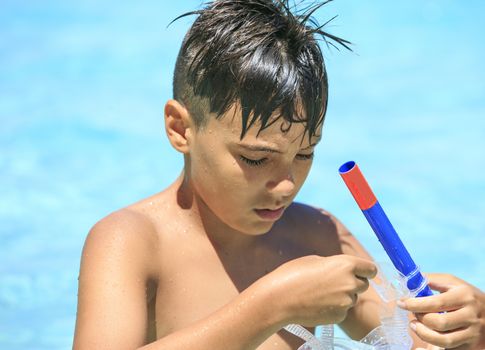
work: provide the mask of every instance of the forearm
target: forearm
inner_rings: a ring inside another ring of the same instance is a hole
[[[255,349],[270,336],[275,333],[285,325],[282,314],[275,309],[273,301],[275,300],[266,289],[256,284],[247,289],[231,302],[209,316],[187,327],[140,348],[138,350],[163,350],[167,349],[176,350],[180,349],[243,350]]]

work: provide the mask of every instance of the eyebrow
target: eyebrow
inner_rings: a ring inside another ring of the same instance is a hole
[[[241,147],[251,151],[265,152],[274,153],[282,153],[280,150],[274,147],[268,146],[253,145],[247,144],[237,144]]]
[[[276,153],[282,153],[279,149],[275,147],[258,145],[244,144],[239,144],[237,145],[241,147],[251,151],[261,152]],[[302,151],[307,150],[315,146],[319,143],[321,139],[318,139],[315,143],[311,144],[305,148],[301,149]]]

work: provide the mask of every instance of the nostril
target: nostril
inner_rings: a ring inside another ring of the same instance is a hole
[[[266,185],[266,188],[269,190],[273,189],[275,186],[276,188],[277,182],[275,181],[268,181]]]

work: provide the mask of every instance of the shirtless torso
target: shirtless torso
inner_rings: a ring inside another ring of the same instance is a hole
[[[203,131],[181,130],[180,125],[191,125],[186,110],[175,101],[168,101],[166,109],[167,134],[174,136],[173,144],[177,146],[180,134],[187,138],[191,151],[187,154],[183,174],[166,190],[109,215],[97,223],[89,233],[83,251],[79,280],[78,310],[74,343],[74,349],[136,349],[150,343],[146,349],[189,349],[202,342],[200,349],[296,349],[302,341],[278,329],[289,320],[313,326],[323,322],[338,323],[354,338],[362,337],[379,323],[376,297],[370,289],[366,291],[367,279],[376,272],[369,256],[338,220],[321,210],[292,202],[310,169],[312,153],[317,141],[306,139],[302,124],[295,125],[286,133],[281,132],[282,124],[274,123],[259,134],[256,128],[249,130],[242,142],[233,120],[237,107],[227,112],[229,118],[209,119]],[[259,162],[266,162],[269,166],[257,167],[247,159],[260,158]],[[263,293],[251,302],[245,301],[253,293]],[[264,216],[269,213],[279,215],[273,219]],[[348,256],[325,259],[342,253]],[[242,314],[240,301],[246,304]],[[347,255],[359,255],[362,260]],[[177,150],[185,152],[184,146]]]
[[[177,187],[173,186],[167,190],[133,205],[114,215],[121,216],[131,216],[133,220],[146,220],[146,227],[151,227],[152,255],[146,270],[150,272],[146,277],[147,333],[146,343],[150,343],[209,315],[233,299],[242,291],[261,277],[287,261],[300,257],[313,254],[328,256],[342,253],[342,243],[353,241],[352,237],[339,232],[336,221],[327,213],[302,204],[294,203],[286,210],[284,215],[269,232],[260,236],[242,251],[239,245],[236,251],[231,251],[230,245],[223,245],[210,239],[206,233],[196,229],[192,224],[191,211],[176,205]],[[296,349],[302,342],[284,331],[280,331],[266,340],[258,349]]]

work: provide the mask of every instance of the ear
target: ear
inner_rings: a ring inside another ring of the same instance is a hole
[[[186,108],[176,100],[171,99],[167,101],[164,109],[165,127],[167,136],[170,142],[175,149],[182,153],[187,154],[189,150],[188,145],[193,123],[190,117],[190,115]]]

